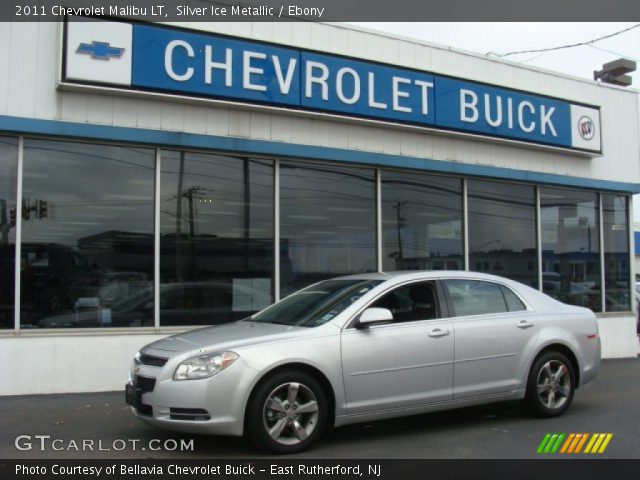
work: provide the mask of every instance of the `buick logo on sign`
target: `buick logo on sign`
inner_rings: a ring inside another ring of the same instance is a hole
[[[590,117],[586,116],[582,116],[578,121],[578,126],[577,124],[578,131],[581,137],[585,140],[590,140],[594,137],[595,133],[595,126],[593,121]]]
[[[103,60],[107,61],[112,58],[120,58],[125,50],[124,48],[113,47],[107,42],[102,42],[94,41],[91,43],[82,43],[77,47],[76,53],[90,55],[93,60]]]

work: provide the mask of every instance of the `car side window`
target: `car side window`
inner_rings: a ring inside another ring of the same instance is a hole
[[[526,310],[526,306],[524,304],[516,294],[508,288],[504,286],[501,286],[504,297],[509,311],[512,312],[518,311],[522,311]]]
[[[391,311],[393,315],[393,323],[413,321],[434,319],[440,316],[439,312],[437,294],[436,288],[434,282],[421,282],[400,287],[386,294],[372,304],[370,307],[381,308],[385,308]]]
[[[453,304],[454,312],[454,316],[463,316],[478,315],[496,313],[501,313],[509,311],[500,285],[490,282],[474,280],[464,280],[445,280],[444,283],[448,291]]]

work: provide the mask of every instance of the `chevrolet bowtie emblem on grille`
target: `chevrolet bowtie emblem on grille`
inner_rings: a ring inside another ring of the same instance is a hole
[[[102,42],[94,41],[91,43],[82,43],[77,47],[76,53],[90,55],[92,59],[109,61],[112,57],[116,58],[120,58],[125,50],[124,48],[113,47],[107,42]]]

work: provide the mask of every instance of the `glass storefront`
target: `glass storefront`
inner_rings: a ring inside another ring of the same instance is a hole
[[[468,178],[466,203],[462,178],[380,168],[322,164],[299,160],[284,160],[26,138],[23,143],[21,218],[15,219],[19,162],[18,139],[0,136],[0,270],[3,287],[0,291],[0,329],[14,328],[16,221],[21,222],[19,328],[122,327],[185,326],[228,322],[245,317],[313,282],[345,274],[400,270],[450,270],[467,268],[511,278],[537,288],[541,276],[544,292],[564,302],[608,312],[631,311],[628,195],[526,185]],[[536,188],[540,198],[539,225],[537,232]],[[465,248],[464,227],[466,213],[469,237]],[[160,159],[161,171],[156,173],[156,158]],[[378,175],[380,198],[375,196]],[[159,231],[155,237],[157,207]]]
[[[16,235],[15,230],[16,224],[17,170],[18,158],[17,139],[13,138],[0,136],[0,286],[0,329],[14,328],[15,278],[15,247]]]
[[[535,288],[538,283],[538,275],[536,237],[536,213],[535,188],[530,186],[479,180],[468,180],[468,214],[469,256],[470,270],[502,276],[515,280]]]
[[[273,303],[274,227],[274,170],[272,161],[192,153],[163,151],[161,167],[160,225],[160,325],[195,325],[227,322],[243,318]]]
[[[628,206],[628,197],[623,195],[603,194],[602,199],[603,231],[604,263],[605,299],[605,311],[630,311],[630,275],[629,255]]]
[[[598,194],[593,192],[552,188],[540,188],[540,197],[543,291],[563,302],[586,307],[596,312],[602,311],[601,299],[599,220],[599,212]]]
[[[300,164],[289,162],[280,162],[280,264],[281,298],[311,283],[338,275],[376,271],[376,228],[375,173],[374,169]]]
[[[382,234],[383,241],[382,266],[384,271],[407,270],[464,270],[464,261],[462,224],[463,208],[461,179],[401,172],[382,171],[381,180]]]
[[[153,302],[154,174],[155,152],[151,149],[27,139],[24,143],[22,239],[21,248],[21,328],[153,326],[154,322]]]

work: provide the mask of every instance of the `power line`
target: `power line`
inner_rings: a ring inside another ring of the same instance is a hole
[[[589,44],[588,46],[592,48],[603,52],[608,53],[615,55],[619,57],[623,57],[640,63],[640,59],[633,57],[606,49],[598,47],[594,45]]]
[[[590,46],[594,43],[606,39],[611,38],[636,28],[640,27],[640,23],[607,35],[602,36],[592,40],[583,42],[576,43],[541,49],[535,49],[509,52],[504,54],[500,54],[492,51],[486,53],[486,55],[493,55],[502,58],[513,55],[529,53],[542,53],[581,46]]]

